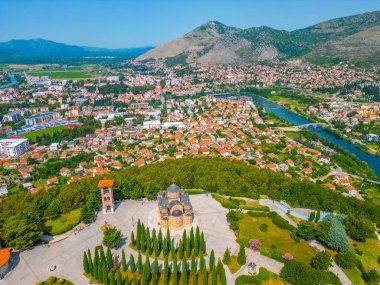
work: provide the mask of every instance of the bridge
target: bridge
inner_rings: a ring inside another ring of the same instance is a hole
[[[317,128],[318,126],[323,128],[327,126],[326,125],[325,123],[310,123],[308,124],[298,125],[295,127],[302,128],[309,128],[311,125],[313,128]]]

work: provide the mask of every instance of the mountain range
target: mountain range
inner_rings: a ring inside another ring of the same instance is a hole
[[[168,65],[174,65],[182,63],[237,64],[301,58],[309,61],[321,63],[331,63],[344,60],[362,64],[371,64],[380,65],[380,11],[376,11],[357,15],[339,18],[327,21],[302,29],[291,31],[279,30],[264,26],[245,29],[241,29],[228,26],[216,21],[209,22],[199,27],[179,38],[160,45],[138,57],[137,60],[162,59],[166,61]]]
[[[53,62],[80,61],[94,59],[103,57],[108,58],[129,59],[134,58],[144,53],[153,48],[153,47],[130,48],[124,49],[113,49],[90,47],[83,46],[69,45],[39,38],[38,39],[24,40],[12,40],[0,43],[0,63],[48,63]]]

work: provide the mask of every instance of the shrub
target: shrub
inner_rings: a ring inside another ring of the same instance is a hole
[[[270,275],[266,268],[260,267],[259,272],[257,275],[252,276],[246,275],[242,275],[237,278],[235,282],[235,285],[239,285],[252,284],[260,285],[263,281],[268,280],[270,279]]]
[[[288,221],[287,221],[281,217],[276,213],[274,212],[270,212],[270,216],[271,218],[273,223],[280,228],[286,230],[293,231],[296,229],[291,225],[290,225]]]
[[[38,281],[34,284],[37,285],[43,285],[43,282],[42,281]]]
[[[282,258],[286,260],[289,261],[293,260],[293,256],[289,253],[285,253],[282,257],[284,257]]]
[[[331,223],[330,228],[328,232],[328,237],[326,241],[325,242],[330,248],[335,249],[341,251],[346,251],[348,250],[350,245],[349,244],[348,237],[346,233],[345,228],[341,221],[341,217],[334,215],[329,214],[321,223],[318,224],[322,225],[326,223]]]
[[[354,268],[356,264],[358,259],[352,251],[348,251],[346,252],[338,252],[335,256],[335,260],[339,266],[345,269],[349,269]]]
[[[56,282],[57,278],[53,276],[50,276],[46,281],[47,284],[52,284]]]
[[[260,249],[260,244],[259,240],[255,239],[250,239],[249,242],[249,247],[251,250],[255,250],[255,251]]]
[[[260,251],[260,253],[266,256],[276,260],[280,262],[283,262],[283,255],[274,248],[261,248]]]
[[[316,269],[323,270],[327,270],[332,264],[332,258],[330,254],[326,251],[321,251],[314,256],[311,261],[311,266]]]
[[[268,225],[266,223],[262,223],[259,228],[262,232],[267,232],[268,230]]]
[[[248,211],[247,214],[253,217],[268,217],[269,215],[269,213],[265,212],[260,212]]]
[[[106,228],[103,235],[103,244],[108,247],[111,248],[116,248],[122,242],[122,238],[121,231],[114,227],[113,228],[109,227],[110,228]]]
[[[244,218],[244,214],[242,212],[238,211],[231,211],[225,216],[227,217],[227,221],[230,223],[232,222],[236,222],[243,219]]]

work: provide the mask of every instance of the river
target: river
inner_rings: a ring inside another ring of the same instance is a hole
[[[19,83],[15,77],[15,73],[9,73],[8,75],[11,81],[11,82],[6,84],[0,85],[0,89],[10,87]]]
[[[317,136],[328,140],[348,151],[354,154],[361,160],[367,163],[369,167],[373,170],[378,177],[380,177],[380,158],[374,155],[369,154],[361,150],[352,144],[348,143],[346,140],[338,138],[327,132],[322,129],[321,131],[315,132]],[[263,107],[264,107],[267,112],[272,112],[277,116],[281,118],[285,119],[295,125],[301,125],[313,123],[302,117],[289,111],[282,106],[266,99],[261,97],[254,97],[254,101]]]

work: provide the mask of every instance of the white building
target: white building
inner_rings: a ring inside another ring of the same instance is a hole
[[[379,136],[375,134],[366,134],[365,136],[365,140],[370,141],[379,141]]]
[[[14,158],[28,152],[30,148],[28,139],[1,139],[0,142],[0,153],[5,155],[10,158]]]

